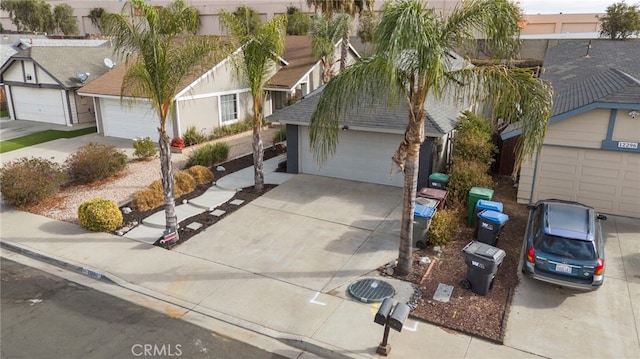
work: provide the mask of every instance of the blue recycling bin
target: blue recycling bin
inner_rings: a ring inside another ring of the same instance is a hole
[[[413,246],[419,248],[426,248],[427,244],[426,238],[427,234],[430,224],[432,218],[436,211],[436,208],[424,205],[416,204],[414,212],[413,233]]]
[[[478,226],[477,241],[488,244],[492,246],[496,246],[500,233],[508,220],[509,216],[503,213],[491,210],[484,210],[478,214]]]
[[[485,210],[490,210],[498,212],[503,212],[503,203],[488,200],[480,199],[476,203],[474,216],[477,218],[479,213]],[[476,221],[474,230],[474,234],[473,238],[476,239],[478,238],[478,231],[480,223],[479,221]]]

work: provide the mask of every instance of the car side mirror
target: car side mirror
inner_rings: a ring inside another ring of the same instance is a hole
[[[597,216],[598,221],[599,220],[607,220],[607,217],[605,215],[599,214]]]
[[[535,205],[531,204],[529,204],[528,206],[527,204],[527,208],[530,212],[531,211],[535,209]]]

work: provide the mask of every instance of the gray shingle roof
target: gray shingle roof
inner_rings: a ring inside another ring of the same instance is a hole
[[[590,40],[583,40],[563,40],[556,46],[549,49],[546,53],[543,65],[544,71],[542,78],[551,82],[553,86],[557,90],[573,82],[583,79],[585,75],[598,73],[613,68],[624,72],[640,80],[640,40],[617,41],[600,39]],[[588,47],[591,41],[591,48]],[[588,52],[588,57],[584,57]]]
[[[78,88],[82,86],[80,82],[76,77],[78,72],[91,73],[87,83],[106,73],[109,69],[104,64],[104,58],[113,57],[113,49],[107,46],[90,46],[86,47],[76,46],[33,46],[25,50],[19,52],[12,56],[4,65],[2,69],[3,70],[10,65],[12,59],[31,59],[39,65],[50,75],[54,78],[66,89]]]
[[[597,102],[638,104],[640,101],[640,81],[616,69],[608,69],[587,77],[580,81],[574,82],[558,90],[554,97],[554,105],[552,116],[556,116],[587,105]]]
[[[380,96],[372,106],[364,109],[354,109],[348,113],[345,119],[340,122],[340,126],[348,126],[352,128],[360,128],[378,132],[404,133],[408,122],[409,113],[406,104],[401,102],[390,105],[387,96]],[[431,95],[425,105],[428,114],[425,123],[425,132],[428,137],[440,137],[454,129],[461,112],[467,109],[464,104],[455,103],[446,99],[437,102]],[[286,107],[269,116],[266,120],[278,122],[305,125],[309,125],[311,117],[317,106],[323,86],[296,103]]]

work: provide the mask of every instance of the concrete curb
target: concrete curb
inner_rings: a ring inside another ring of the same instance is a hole
[[[5,249],[54,266],[84,275],[92,279],[115,285],[132,291],[185,309],[225,323],[234,326],[277,340],[285,344],[321,357],[333,359],[362,358],[363,356],[353,353],[345,353],[345,350],[313,339],[289,333],[283,333],[256,323],[233,317],[221,312],[173,297],[133,284],[111,273],[94,268],[87,267],[79,263],[49,254],[41,253],[22,245],[2,240],[0,243],[0,247]]]

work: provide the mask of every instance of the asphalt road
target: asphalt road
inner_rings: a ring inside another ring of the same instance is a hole
[[[1,258],[0,265],[1,358],[175,358],[285,358],[280,356],[212,332],[192,324],[137,305],[35,269]]]

